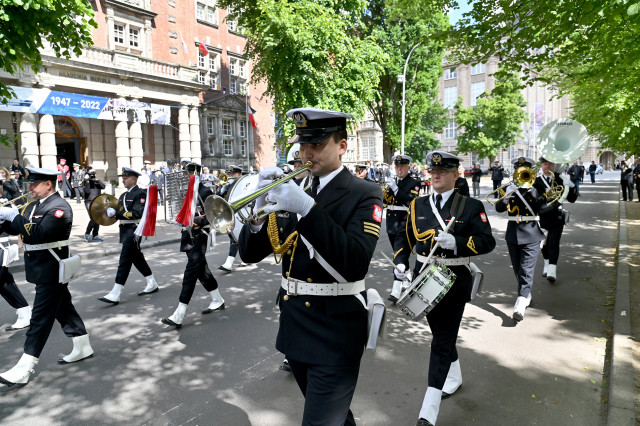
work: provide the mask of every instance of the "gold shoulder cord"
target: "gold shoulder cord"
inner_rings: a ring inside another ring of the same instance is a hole
[[[281,246],[280,243],[277,222],[276,213],[272,212],[269,216],[267,232],[273,251],[276,264],[280,264],[284,255],[289,249],[293,245],[289,270],[290,273],[297,245],[299,233],[295,231],[286,238],[285,242]],[[277,255],[281,257],[278,259]]]
[[[24,216],[24,214],[29,205],[35,202],[36,200],[29,202],[25,205],[20,213],[20,215]]]
[[[435,229],[431,229],[419,234],[416,222],[415,207],[415,202],[418,198],[411,201],[410,208],[410,212],[413,230],[414,236],[416,240],[420,242],[424,242],[431,239],[431,246],[433,246],[433,238],[435,235]]]

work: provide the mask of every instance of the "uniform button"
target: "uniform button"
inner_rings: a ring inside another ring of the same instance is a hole
[[[307,280],[305,280],[309,283],[312,283],[313,282],[311,278],[307,278]]]
[[[424,252],[422,252],[422,255],[426,255],[426,253]]]
[[[284,301],[288,301],[289,299],[289,295],[284,295],[283,298]]]
[[[287,272],[286,272],[285,276],[286,275],[288,278],[290,273],[288,272]]]
[[[279,228],[281,229],[279,230],[281,233],[284,232],[283,228]]]
[[[306,301],[308,302],[305,302],[305,306],[308,307],[312,306],[311,305],[310,302]]]
[[[289,249],[287,252],[287,255],[291,255],[292,253],[291,249],[290,251]]]

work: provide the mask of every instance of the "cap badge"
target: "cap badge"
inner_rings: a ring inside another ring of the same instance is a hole
[[[525,163],[525,161],[526,161],[524,157],[519,157],[518,162],[521,164]]]
[[[397,161],[401,161],[402,160],[402,156],[400,155],[398,155],[395,160]]]
[[[300,112],[296,112],[298,113],[294,113],[292,117],[297,127],[307,127],[307,120],[305,116]]]
[[[442,160],[442,159],[441,155],[436,153],[437,154],[433,154],[432,158],[432,162],[436,164],[440,163]]]
[[[125,174],[126,173],[126,169],[124,166],[122,169],[122,174]]]
[[[295,159],[300,159],[300,155],[299,151],[295,151],[293,157]]]

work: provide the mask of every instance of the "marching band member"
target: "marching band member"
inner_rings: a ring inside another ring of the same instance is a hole
[[[219,196],[228,199],[228,194],[234,184],[242,175],[242,168],[235,165],[230,165],[227,170],[228,180],[227,184],[220,188]],[[233,268],[233,263],[238,252],[238,245],[231,233],[229,233],[230,245],[227,258],[224,264],[219,266],[218,269],[227,272],[232,272]]]
[[[0,294],[12,308],[16,309],[18,317],[15,323],[4,330],[7,331],[13,331],[22,329],[29,326],[32,313],[31,308],[16,284],[13,276],[7,267],[12,260],[12,255],[11,250],[18,250],[16,245],[10,246],[7,234],[3,231],[0,236],[0,256],[2,256],[2,266],[0,270]]]
[[[47,169],[27,167],[30,194],[36,201],[29,203],[20,213],[17,208],[0,207],[0,219],[4,221],[1,229],[13,235],[21,235],[24,242],[26,279],[36,285],[36,292],[29,331],[27,331],[23,355],[14,367],[0,375],[0,383],[10,386],[27,384],[34,370],[55,321],[59,322],[65,334],[73,339],[73,351],[58,361],[61,364],[73,363],[93,356],[93,352],[84,323],[74,307],[67,283],[59,283],[59,260],[69,258],[69,239],[72,227],[73,215],[70,205],[56,192],[55,183],[59,172]]]
[[[540,227],[547,231],[541,251],[544,259],[544,267],[542,276],[547,278],[550,282],[556,282],[557,266],[560,250],[560,241],[565,223],[565,217],[562,205],[563,199],[548,206],[542,206],[539,213],[540,219]],[[543,157],[540,157],[542,175],[537,177],[534,186],[539,194],[543,194],[550,190],[554,184],[570,188],[566,200],[572,203],[576,201],[577,197],[577,191],[574,184],[567,175],[555,173],[555,163],[547,160]]]
[[[120,241],[122,248],[114,286],[110,293],[97,300],[116,306],[120,302],[121,293],[127,281],[132,265],[143,275],[147,283],[146,287],[137,295],[142,296],[157,292],[159,288],[157,283],[140,247],[141,240],[133,235],[143,214],[147,195],[146,191],[137,186],[137,179],[142,174],[130,168],[123,167],[121,176],[126,190],[119,198],[120,210],[116,210],[110,207],[106,211],[107,217],[114,217],[120,221],[119,230]]]
[[[413,273],[417,277],[435,243],[439,245],[434,254],[437,260],[450,268],[456,275],[455,282],[443,298],[426,316],[433,335],[429,363],[428,386],[419,415],[418,426],[435,425],[441,400],[453,394],[462,384],[461,368],[456,347],[456,341],[465,306],[471,297],[472,277],[469,268],[469,257],[489,253],[495,246],[495,240],[482,202],[456,193],[453,187],[457,178],[460,158],[444,151],[433,151],[427,155],[427,161],[430,165],[434,195],[415,199],[410,206],[405,229],[398,233],[394,248],[396,254],[394,259],[396,276],[402,276],[401,268],[408,260],[413,249],[418,254]],[[448,233],[442,232],[453,217],[455,222]]]
[[[314,109],[301,108],[288,111],[287,115],[295,120],[302,161],[312,161],[312,187],[306,192],[293,182],[283,183],[256,200],[257,209],[269,201],[264,212],[281,212],[270,216],[268,223],[256,222],[243,227],[239,240],[242,261],[256,263],[273,252],[282,254],[282,283],[277,298],[281,313],[276,348],[287,356],[295,379],[306,399],[302,424],[355,425],[355,420],[349,408],[356,386],[361,359],[367,339],[367,311],[363,302],[366,296],[364,280],[380,233],[382,217],[381,192],[378,185],[357,178],[340,162],[347,149],[347,118],[353,118],[350,114]],[[267,186],[271,174],[277,176],[283,174],[270,168],[261,171],[259,187]]]
[[[495,208],[498,213],[508,211],[508,223],[505,237],[513,269],[518,285],[518,295],[514,307],[513,318],[516,322],[523,320],[526,308],[531,304],[531,295],[537,258],[540,252],[540,242],[544,239],[544,235],[540,228],[538,214],[541,206],[545,205],[547,200],[544,194],[540,194],[534,186],[529,188],[521,187],[511,184],[506,189],[506,195],[503,201],[496,203]],[[533,169],[534,160],[520,156],[512,161],[514,174],[522,167]]]
[[[396,178],[389,177],[386,180],[387,187],[383,193],[383,201],[387,204],[386,221],[386,229],[392,250],[394,247],[396,236],[405,229],[409,205],[413,200],[419,196],[420,182],[412,177],[409,173],[412,159],[407,155],[396,155],[394,159]],[[387,299],[395,304],[401,295],[404,280],[394,275],[392,290]],[[404,264],[403,276],[405,271],[409,270],[409,263],[408,258]]]
[[[213,195],[211,187],[194,178],[194,182],[189,184],[191,197],[188,193],[182,209],[192,205],[193,197],[197,197],[196,210],[188,212],[190,226],[184,226],[182,230],[180,251],[187,253],[187,264],[185,268],[179,302],[175,312],[167,318],[160,319],[162,323],[181,329],[187,308],[195,289],[196,281],[199,280],[212,297],[212,301],[208,307],[201,312],[205,314],[225,309],[224,300],[219,291],[217,282],[209,269],[206,259],[206,252],[211,243],[209,236],[211,232],[215,232],[204,215],[204,201],[208,196]],[[203,166],[190,161],[185,168],[190,176],[198,176]]]

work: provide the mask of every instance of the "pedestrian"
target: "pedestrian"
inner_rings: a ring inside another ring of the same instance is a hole
[[[65,334],[73,339],[73,348],[70,354],[58,360],[60,364],[72,363],[94,356],[85,325],[74,307],[67,283],[59,283],[60,259],[67,259],[69,255],[69,239],[72,227],[73,213],[69,204],[56,193],[55,182],[60,173],[54,170],[27,167],[31,196],[36,200],[21,211],[16,208],[4,207],[0,208],[0,219],[6,221],[1,225],[3,230],[13,235],[22,235],[26,255],[24,259],[27,281],[36,284],[36,292],[29,329],[26,334],[23,355],[14,367],[0,375],[0,383],[10,386],[27,384],[34,370],[55,321],[59,322]]]
[[[504,169],[501,164],[496,160],[491,168],[491,172],[492,180],[493,184],[494,198],[499,198],[499,191],[495,191],[502,186],[502,181],[504,177]]]
[[[566,200],[571,203],[575,202],[577,198],[577,190],[575,186],[568,176],[555,173],[555,163],[547,160],[543,157],[540,157],[541,167],[542,174],[536,178],[534,186],[539,194],[545,194],[555,186],[560,186],[564,192],[566,186],[568,189],[566,199],[561,199],[551,204],[547,204],[541,207],[539,212],[540,220],[540,227],[546,231],[546,233],[541,250],[544,261],[544,264],[542,276],[547,278],[548,281],[555,282],[557,278],[557,267],[560,251],[560,242],[564,226],[566,223],[568,212],[563,208],[563,204]]]
[[[220,188],[218,195],[228,200],[228,195],[235,184],[242,175],[242,167],[235,165],[229,165],[227,171],[227,175],[228,177],[227,184]],[[233,236],[233,234],[229,233],[230,244],[227,258],[224,264],[219,266],[218,269],[227,272],[232,272],[235,258],[238,252],[238,245]]]
[[[433,196],[421,197],[412,201],[405,228],[399,232],[394,245],[396,267],[394,273],[401,276],[404,272],[404,266],[414,249],[417,255],[413,273],[418,276],[434,244],[439,245],[434,254],[439,263],[445,265],[455,274],[455,282],[434,308],[426,315],[432,334],[432,338],[428,372],[428,385],[419,414],[418,426],[436,425],[441,399],[448,398],[462,386],[461,368],[456,345],[457,336],[466,304],[470,300],[473,280],[468,266],[470,257],[491,252],[496,243],[482,202],[462,195],[453,188],[458,177],[460,158],[444,151],[434,151],[426,155],[432,177]],[[450,220],[456,220],[449,233],[443,232]]]
[[[106,186],[104,182],[96,177],[96,170],[90,170],[89,173],[85,174],[82,186],[82,191],[86,209],[89,213],[91,202],[98,196],[99,196]],[[103,239],[99,237],[99,229],[100,225],[91,218],[89,214],[89,221],[84,236],[85,242],[103,242]]]
[[[461,195],[468,197],[470,196],[469,188],[468,183],[464,175],[465,170],[463,166],[459,166],[458,171],[458,177],[454,184],[454,189]]]
[[[620,180],[621,190],[622,188],[623,201],[633,201],[633,181],[634,177],[632,168],[628,166],[626,162],[622,161],[620,165],[621,175]]]
[[[585,171],[585,167],[583,162],[581,160],[579,167],[579,177],[580,183],[583,183],[584,179]]]
[[[8,266],[18,258],[18,246],[15,244],[10,244],[8,234],[4,231],[0,229],[0,246],[2,258],[2,266],[0,270],[0,294],[11,307],[17,310],[17,319],[15,323],[5,329],[8,332],[22,329],[29,326],[32,313],[31,308],[19,289],[11,272],[9,271]]]
[[[591,165],[589,165],[588,172],[590,176],[591,182],[593,184],[595,184],[595,177],[598,166],[595,163],[595,161],[592,161]]]
[[[475,197],[479,197],[480,195],[480,182],[482,174],[482,171],[479,163],[476,163],[475,166],[472,171],[472,176],[473,196]]]
[[[58,182],[58,190],[62,192],[62,196],[72,198],[71,190],[69,186],[70,172],[69,167],[66,163],[66,159],[61,157],[57,166],[57,170],[62,173],[60,173],[57,178]]]
[[[121,176],[124,185],[127,190],[120,195],[119,200],[120,209],[116,210],[111,207],[107,208],[106,215],[110,217],[114,217],[120,222],[119,229],[120,242],[122,247],[114,286],[110,293],[97,300],[114,305],[118,304],[132,266],[133,265],[145,278],[147,286],[137,295],[141,296],[156,293],[160,289],[140,248],[140,239],[135,238],[134,232],[143,214],[147,193],[137,185],[137,181],[141,174],[131,168],[123,167]]]
[[[212,176],[209,170],[209,168],[205,167],[203,167],[201,176],[200,177],[200,181],[203,182],[211,182],[212,180]]]
[[[506,189],[504,200],[495,204],[496,211],[499,213],[507,211],[509,220],[506,231],[505,237],[513,269],[518,286],[518,295],[514,306],[513,319],[518,322],[523,320],[526,308],[531,304],[532,290],[536,261],[541,249],[540,242],[544,239],[544,235],[540,228],[538,214],[540,209],[547,201],[546,197],[538,192],[534,186],[529,188],[521,187],[511,184]],[[534,160],[523,157],[513,160],[514,174],[522,167],[532,169],[534,165]]]
[[[23,195],[22,186],[20,182],[20,172],[16,171],[11,173],[3,167],[2,170],[2,176],[9,176],[2,182],[2,189],[3,197],[9,200],[14,200],[13,204],[19,205],[24,203],[20,201],[20,197]]]
[[[569,175],[571,182],[575,185],[578,196],[580,196],[580,188],[579,190],[580,182],[580,166],[579,166],[577,161],[574,161],[567,171],[568,176]]]
[[[640,202],[640,158],[636,158],[635,161],[635,165],[633,171],[633,176],[634,182],[636,189],[638,198],[635,202]]]
[[[152,180],[157,186],[158,194],[158,201],[159,205],[164,205],[164,196],[165,176],[162,171],[163,170],[156,170],[154,176]]]
[[[354,416],[349,408],[356,387],[361,359],[367,339],[367,311],[361,299],[367,296],[364,280],[380,234],[383,208],[380,187],[374,183],[354,177],[342,163],[341,158],[347,150],[347,118],[353,118],[350,114],[313,109],[294,109],[286,113],[295,120],[303,161],[312,161],[312,187],[307,192],[292,182],[281,184],[256,201],[257,208],[269,199],[264,212],[289,212],[270,215],[268,224],[262,221],[243,226],[239,240],[241,255],[244,262],[259,262],[271,253],[275,244],[282,255],[282,283],[277,298],[281,313],[276,348],[287,357],[294,377],[305,399],[302,425],[355,425]],[[282,170],[266,167],[260,174],[259,187],[268,185],[272,178],[282,176]]]
[[[84,180],[84,174],[85,174],[84,170],[81,170],[81,165],[77,163],[73,163],[73,171],[71,175],[71,181],[75,196],[76,196],[76,203],[79,204],[82,202],[82,188]]]
[[[21,175],[17,178],[18,182],[20,182],[22,186],[21,190],[23,193],[28,191],[28,183],[24,181],[25,176],[26,178],[26,173],[24,168],[20,165],[19,160],[20,159],[15,158],[12,162],[10,169],[14,174],[17,171]]]
[[[405,229],[409,206],[412,201],[419,196],[420,182],[410,175],[410,165],[412,160],[410,156],[406,155],[396,155],[393,160],[395,166],[396,178],[388,178],[386,188],[383,193],[383,201],[387,204],[386,213],[386,229],[391,247],[393,248],[396,236]],[[400,279],[393,274],[392,289],[390,294],[387,299],[395,304],[401,295],[403,284],[407,285],[410,281],[410,277],[404,277]],[[406,271],[409,269],[408,258],[404,265]]]

